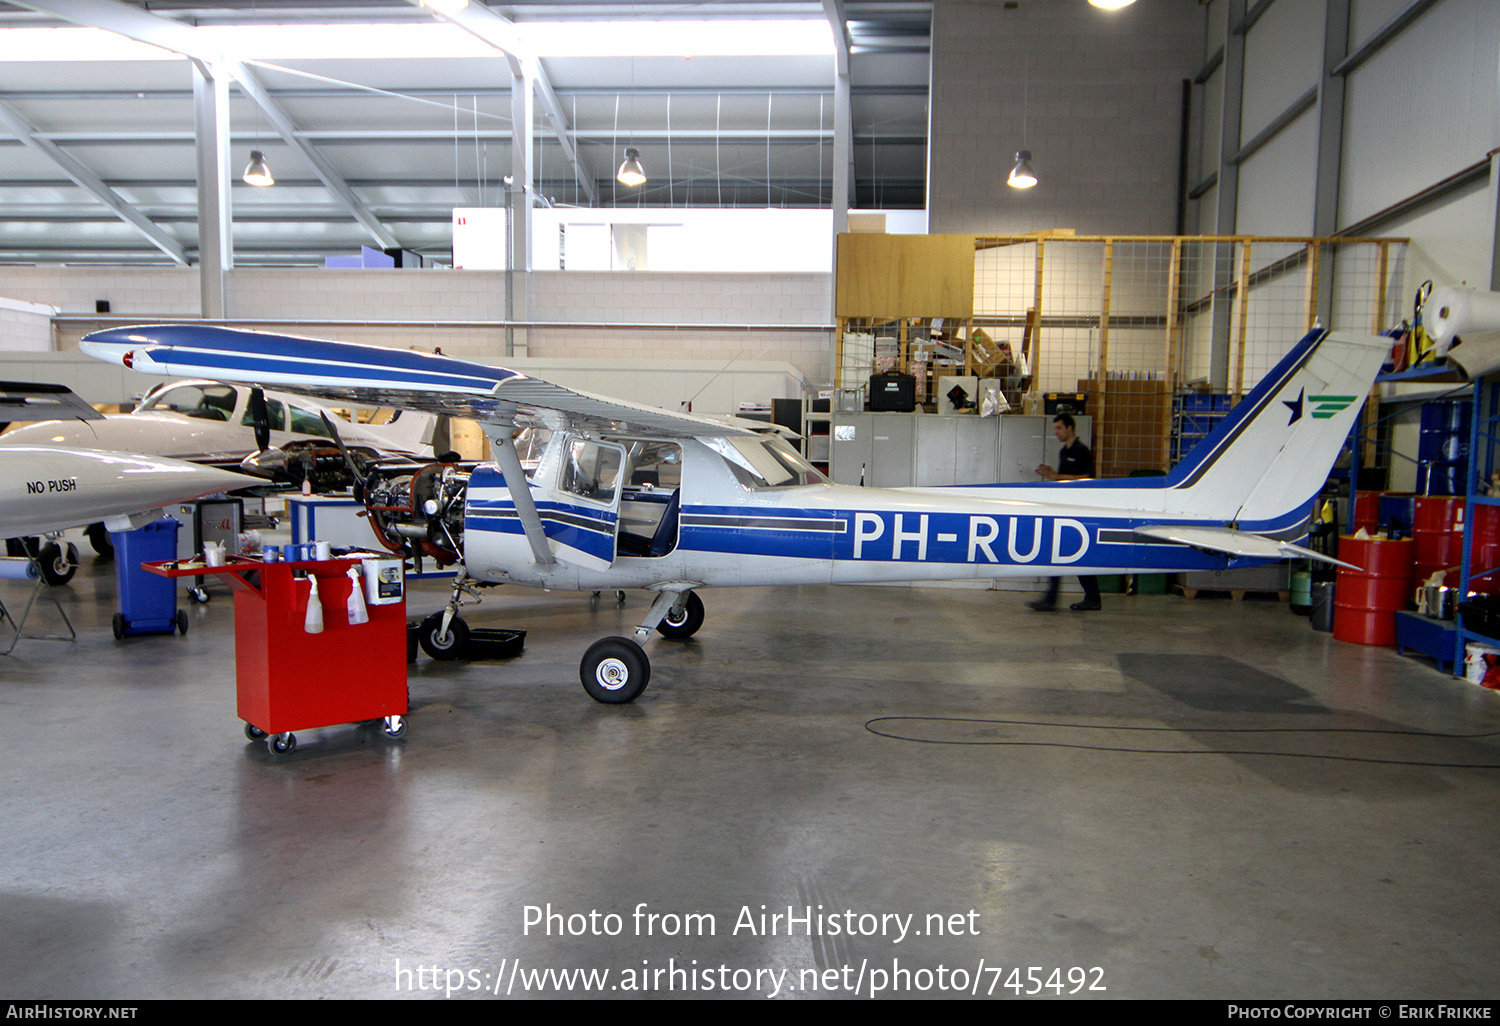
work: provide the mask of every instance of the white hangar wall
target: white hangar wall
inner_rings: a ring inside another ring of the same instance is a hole
[[[1500,146],[1500,5],[1490,0],[1287,0],[1209,0],[1202,15],[1203,45],[1195,83],[1189,230],[1206,233],[1333,235],[1412,238],[1404,270],[1406,293],[1427,278],[1492,287],[1496,184],[1489,153]],[[1347,25],[1347,45],[1326,51],[1329,35]]]

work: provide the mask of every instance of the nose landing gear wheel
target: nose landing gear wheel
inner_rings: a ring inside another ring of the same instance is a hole
[[[68,583],[77,571],[78,557],[76,546],[69,543],[61,545],[49,542],[41,548],[37,558],[43,577],[49,585],[57,586]]]
[[[469,632],[466,622],[460,617],[456,616],[451,619],[447,633],[442,633],[442,611],[429,616],[423,620],[419,635],[419,641],[422,648],[431,658],[438,660],[452,660],[457,658],[467,645]]]
[[[686,639],[696,633],[703,624],[705,617],[705,610],[702,602],[695,592],[688,592],[682,610],[669,610],[655,629],[664,637],[674,639]]]
[[[607,704],[623,704],[632,701],[646,688],[650,678],[650,665],[644,650],[632,639],[621,637],[609,637],[596,642],[586,652],[580,665],[580,678],[585,691],[596,701]]]

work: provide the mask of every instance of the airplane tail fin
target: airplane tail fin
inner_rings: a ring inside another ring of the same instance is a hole
[[[1225,521],[1248,531],[1273,532],[1297,526],[1328,475],[1390,348],[1389,338],[1319,331],[1307,334],[1173,471],[1163,483],[1167,491],[1165,512]]]
[[[389,421],[375,429],[383,437],[388,440],[395,449],[416,453],[422,452],[424,447],[431,448],[434,444],[434,438],[439,419],[436,414],[398,409]]]

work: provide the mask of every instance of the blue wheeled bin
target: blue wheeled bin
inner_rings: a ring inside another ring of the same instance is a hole
[[[113,618],[113,631],[117,639],[136,634],[187,633],[187,618],[185,612],[177,608],[177,585],[175,580],[142,570],[141,563],[169,561],[177,558],[177,538],[180,522],[170,517],[164,517],[139,529],[126,532],[111,532],[111,539],[115,547],[115,565],[117,584],[117,612]]]

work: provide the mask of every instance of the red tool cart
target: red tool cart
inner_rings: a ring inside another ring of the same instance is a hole
[[[405,737],[408,707],[406,625],[404,594],[398,600],[367,604],[368,623],[350,625],[347,606],[353,584],[347,570],[361,562],[353,559],[263,563],[259,558],[231,556],[223,567],[176,561],[142,564],[145,569],[168,577],[224,575],[234,588],[238,716],[245,721],[245,735],[252,740],[265,740],[273,754],[288,754],[297,746],[294,731],[351,722],[380,721],[385,735],[397,739]],[[311,584],[307,577],[316,576],[325,624],[322,633],[308,633],[305,625]]]

